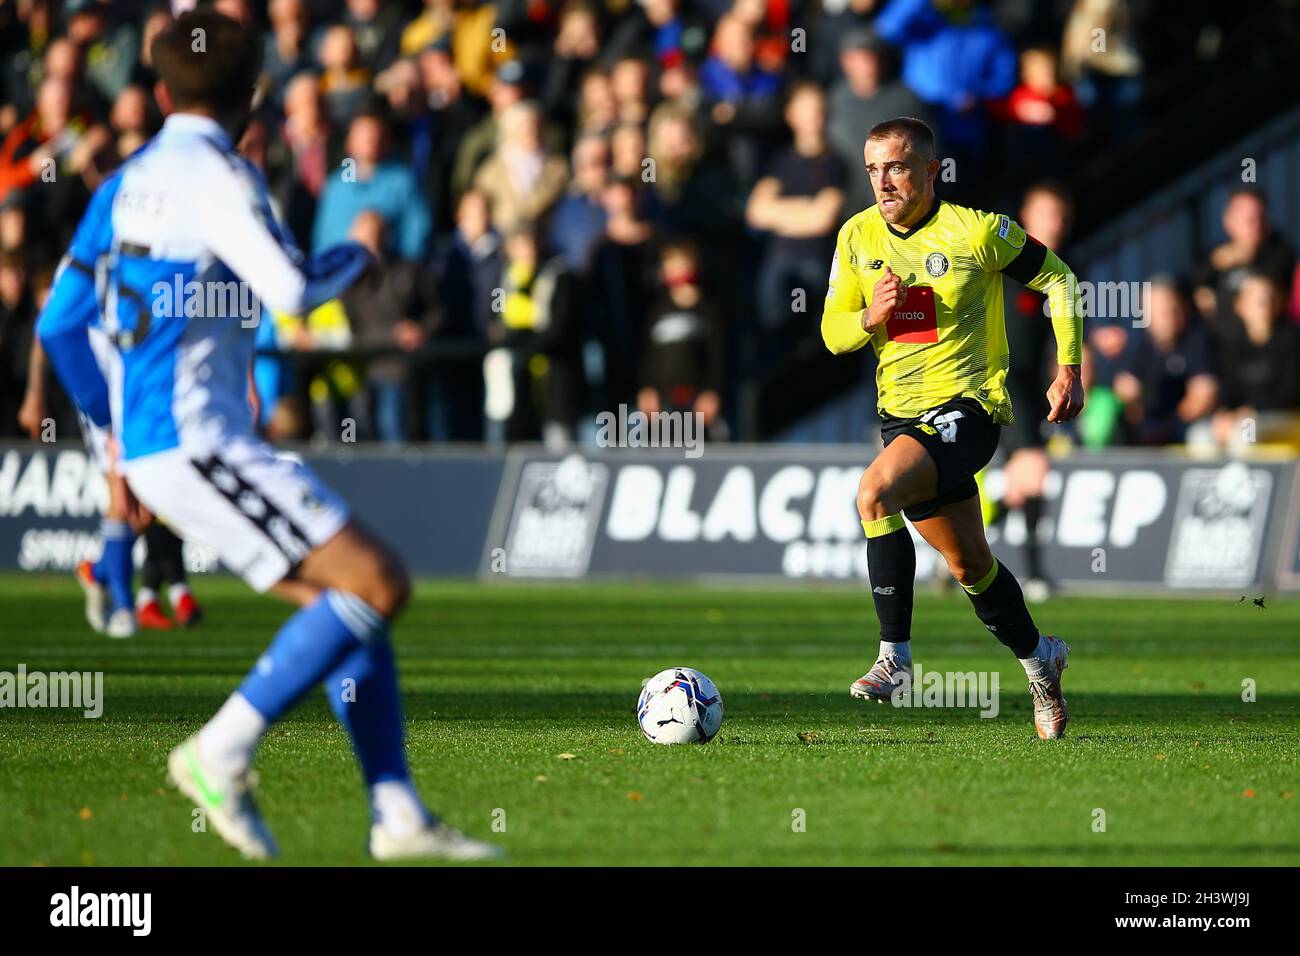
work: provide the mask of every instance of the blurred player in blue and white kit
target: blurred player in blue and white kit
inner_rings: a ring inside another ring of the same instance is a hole
[[[351,242],[305,260],[274,222],[261,175],[234,152],[232,137],[246,121],[262,56],[257,35],[218,13],[188,12],[155,39],[151,52],[160,80],[156,93],[168,117],[160,133],[96,191],[38,325],[42,343],[65,386],[96,424],[106,425],[105,404],[110,404],[125,478],[138,500],[184,537],[205,543],[258,591],[272,591],[303,606],[284,625],[240,687],[202,729],[168,756],[171,780],[204,810],[223,839],[249,857],[271,857],[277,850],[252,797],[248,777],[256,748],[269,727],[315,686],[324,683],[332,709],[351,735],[373,806],[369,851],[379,860],[429,856],[480,860],[497,851],[436,820],[419,799],[407,769],[397,677],[387,630],[409,598],[409,580],[399,561],[352,519],[345,503],[301,463],[279,454],[256,436],[246,392],[260,308],[300,315],[343,292],[370,263],[369,253]],[[96,298],[102,304],[104,331],[120,356],[103,402],[104,384],[86,335]]]

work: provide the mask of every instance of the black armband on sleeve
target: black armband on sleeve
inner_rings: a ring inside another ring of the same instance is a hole
[[[1047,248],[1031,236],[1027,236],[1025,244],[1020,254],[1001,270],[1004,274],[1021,283],[1027,285],[1039,274],[1046,258]]]

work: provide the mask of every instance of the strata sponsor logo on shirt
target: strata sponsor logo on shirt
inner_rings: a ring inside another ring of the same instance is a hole
[[[933,287],[914,285],[908,287],[903,303],[895,309],[886,323],[888,341],[908,344],[931,344],[938,342],[937,317]]]

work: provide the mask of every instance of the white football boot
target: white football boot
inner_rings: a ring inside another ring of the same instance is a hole
[[[93,562],[83,560],[76,568],[75,577],[82,589],[85,599],[85,616],[88,623],[97,634],[105,631],[107,599],[106,589],[93,577]]]
[[[208,819],[219,836],[248,859],[266,859],[278,855],[278,849],[261,816],[253,797],[248,772],[232,777],[203,762],[195,738],[191,737],[171,752],[168,759],[168,780],[207,814]]]
[[[130,638],[136,634],[136,618],[133,610],[128,608],[118,608],[111,613],[104,630],[108,637],[117,639]]]
[[[502,858],[505,854],[500,847],[469,837],[457,829],[435,819],[420,829],[398,837],[379,824],[373,825],[370,832],[369,851],[374,859],[382,861],[423,858],[437,858],[455,861],[480,861]]]
[[[899,686],[905,674],[910,683],[913,669],[910,661],[905,664],[891,654],[880,656],[867,673],[853,683],[849,689],[851,696],[859,699],[876,701],[882,703],[889,701],[893,693]]]
[[[1061,688],[1061,675],[1067,664],[1069,648],[1060,638],[1042,635],[1049,652],[1045,676],[1029,679],[1029,685],[1034,704],[1034,723],[1040,739],[1058,739],[1064,736],[1069,717],[1067,704]]]

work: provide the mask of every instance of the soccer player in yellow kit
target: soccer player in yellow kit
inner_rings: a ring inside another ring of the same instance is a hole
[[[989,462],[997,447],[1001,426],[1014,421],[1005,382],[1010,359],[1005,331],[1001,273],[1005,273],[1048,297],[1060,371],[1048,391],[1050,422],[1061,423],[1076,417],[1085,403],[1080,376],[1082,325],[1074,276],[1057,257],[1007,216],[980,212],[937,199],[934,185],[939,168],[932,130],[920,120],[903,117],[875,125],[865,141],[864,162],[878,203],[850,218],[839,231],[822,322],[824,343],[837,355],[871,345],[878,357],[877,385],[884,449],[863,473],[856,501],[867,539],[869,572],[881,634],[880,653],[873,667],[849,689],[854,697],[884,701],[911,673],[910,639],[916,554],[903,515],[940,554],[969,597],[980,620],[1024,665],[1029,680],[1037,732],[1044,739],[1062,737],[1069,716],[1060,683],[1069,648],[1059,638],[1040,634],[1029,613],[1019,583],[991,553],[985,535],[975,474]]]

